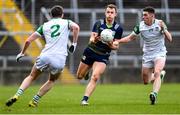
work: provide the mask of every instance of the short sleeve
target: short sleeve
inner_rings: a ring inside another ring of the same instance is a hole
[[[121,38],[123,33],[123,29],[120,27],[119,26],[118,33],[119,31],[119,36],[117,37]]]
[[[139,24],[138,24],[134,27],[133,32],[138,35],[140,33]]]
[[[73,23],[73,21],[72,20],[68,20],[68,28],[70,29]]]
[[[123,28],[119,26],[117,30],[116,29],[116,33],[114,37],[116,39],[121,39],[123,32]]]
[[[42,36],[43,34],[43,25],[42,25],[35,31]]]
[[[100,25],[101,27],[101,23],[102,22],[98,21],[94,24],[92,31],[93,32],[94,32],[98,33],[99,31]]]

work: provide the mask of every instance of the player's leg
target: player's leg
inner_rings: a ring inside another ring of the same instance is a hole
[[[145,85],[154,80],[153,68],[146,67],[142,67],[142,71],[141,74],[143,75],[141,75],[144,83]]]
[[[84,96],[82,100],[82,103],[80,104],[84,105],[88,105],[87,100],[88,102],[89,95],[90,97],[94,90],[95,90],[97,81],[98,81],[105,70],[106,66],[107,65],[103,62],[94,62],[93,66],[92,67],[92,74],[91,79],[88,84],[86,88]]]
[[[142,76],[144,83],[144,84],[148,84],[149,82],[150,81],[154,81],[155,79],[153,72],[152,74],[153,70],[145,67],[143,67],[142,70]],[[150,97],[151,104],[154,104],[156,100],[157,96],[157,93],[152,91],[150,94],[149,99]]]
[[[80,62],[77,72],[77,78],[80,79],[85,78],[86,81],[89,77],[89,73],[88,73],[91,67],[91,66],[86,64],[82,62]]]
[[[38,104],[41,97],[47,93],[53,86],[56,80],[59,78],[60,74],[61,73],[58,73],[54,75],[52,74],[49,75],[49,78],[47,82],[43,84],[36,95],[34,95],[33,99],[29,102],[29,106],[32,107],[37,107]]]
[[[151,103],[151,104],[155,104],[157,99],[157,95],[160,89],[161,85],[161,73],[165,65],[165,62],[166,58],[164,57],[159,57],[161,58],[157,58],[154,63],[154,79],[155,77],[153,85],[153,90],[150,95]]]
[[[44,57],[44,61],[45,59],[47,63],[48,60],[48,68],[50,72],[49,77],[49,78],[46,83],[43,84],[36,95],[34,95],[33,99],[29,102],[29,106],[31,107],[35,107],[37,106],[39,101],[41,97],[47,93],[53,86],[55,82],[59,77],[63,68],[64,68],[66,60],[66,56],[62,55],[64,56],[60,55],[48,55]]]
[[[33,67],[30,74],[25,78],[17,91],[15,95],[8,100],[7,99],[6,106],[10,106],[18,100],[19,96],[21,96],[24,92],[30,85],[41,73],[41,71],[39,71],[34,65]]]
[[[148,83],[153,81],[154,80],[153,71],[153,62],[151,58],[147,58],[149,57],[143,55],[142,63],[142,67],[141,74],[143,81],[145,85],[148,84]]]
[[[161,85],[161,79],[160,75],[161,77],[161,72],[163,69],[165,65],[165,61],[166,61],[165,57],[160,57],[162,58],[158,58],[155,60],[154,71],[154,76],[155,78],[153,86],[153,91],[158,93]]]
[[[26,77],[19,88],[19,89],[26,90],[34,80],[36,80],[38,76],[42,73],[40,70],[35,67],[35,65],[34,65],[31,72],[29,76]]]
[[[153,71],[154,72],[153,68],[154,64],[154,63],[152,58],[143,57],[142,70],[142,76],[144,83],[144,84],[148,84],[150,82],[154,82],[155,79]],[[149,98],[150,97],[151,104],[154,104],[156,100],[156,93],[152,93],[151,91]]]
[[[83,53],[79,66],[76,74],[78,79],[80,79],[84,78],[86,81],[89,77],[89,71],[92,66],[93,62],[94,62],[93,58],[94,52],[93,52],[88,48],[86,48]]]
[[[148,84],[148,83],[153,81],[154,79],[153,69],[154,63],[151,57],[150,59],[149,56],[145,55],[143,55],[142,62],[142,67],[141,74],[144,84]]]

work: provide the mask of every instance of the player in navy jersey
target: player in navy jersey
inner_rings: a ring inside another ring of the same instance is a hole
[[[111,4],[109,4],[105,9],[105,19],[101,20],[99,20],[94,24],[90,38],[89,44],[88,45],[85,49],[83,53],[83,55],[77,71],[77,75],[78,79],[81,79],[88,75],[89,70],[92,68],[92,73],[91,78],[86,88],[85,93],[81,102],[82,105],[88,105],[89,103],[87,102],[89,97],[92,94],[96,87],[96,82],[98,81],[105,70],[106,66],[108,63],[111,50],[115,50],[119,48],[119,46],[116,41],[115,43],[115,38],[121,38],[123,31],[122,27],[118,24],[115,22],[115,18],[117,15],[117,9],[115,5]],[[105,43],[101,41],[100,37],[100,33],[105,29],[110,29],[113,31],[114,37],[114,41],[112,42]]]

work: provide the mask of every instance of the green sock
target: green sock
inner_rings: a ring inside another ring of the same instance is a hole
[[[19,88],[16,93],[15,95],[17,96],[21,96],[24,92],[23,90]]]
[[[157,98],[158,93],[157,92],[153,92]]]
[[[40,98],[42,97],[40,96],[37,94],[38,95],[34,95],[33,100],[34,101],[38,103]]]

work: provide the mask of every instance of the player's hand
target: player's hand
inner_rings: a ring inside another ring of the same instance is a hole
[[[117,41],[113,41],[113,45],[116,47],[119,47],[119,42]]]
[[[165,24],[161,19],[159,22],[159,26],[161,27],[161,31],[165,32],[163,31],[167,30],[167,26]]]
[[[117,41],[111,41],[113,42],[108,42],[107,46],[108,45],[112,50],[117,50],[119,47],[119,42]]]
[[[25,54],[19,53],[16,57],[16,62],[19,62],[21,58],[25,56]]]
[[[68,50],[71,54],[74,53],[75,49],[76,49],[77,43],[72,43]]]
[[[99,41],[101,39],[100,36],[96,36],[95,39],[95,41]]]
[[[100,41],[100,36],[95,36],[97,37],[91,37],[90,42],[95,43],[99,41]]]

